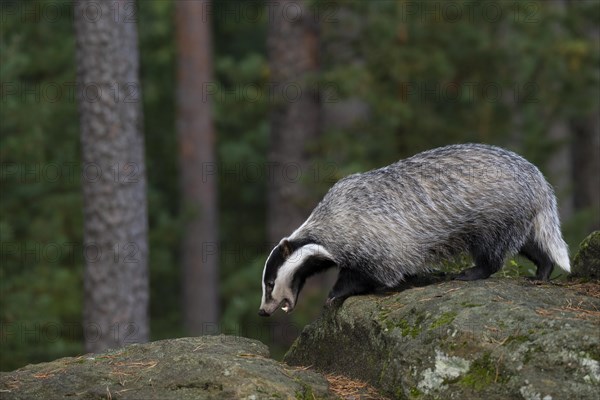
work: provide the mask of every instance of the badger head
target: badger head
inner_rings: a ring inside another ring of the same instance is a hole
[[[284,312],[292,312],[297,302],[298,296],[307,278],[326,269],[333,267],[335,263],[330,253],[322,246],[313,242],[296,240],[284,238],[271,252],[265,264],[262,279],[262,300],[259,312],[259,316],[269,316],[280,306]]]

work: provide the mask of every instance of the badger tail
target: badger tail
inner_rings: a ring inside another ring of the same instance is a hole
[[[536,216],[533,221],[533,226],[534,240],[549,256],[554,264],[557,265],[566,272],[570,273],[571,271],[568,248],[562,237],[560,227],[560,223],[558,215],[556,201],[552,192],[550,204],[542,209]]]

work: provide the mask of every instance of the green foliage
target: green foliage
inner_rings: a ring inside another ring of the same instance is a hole
[[[81,246],[82,220],[78,156],[77,113],[74,94],[69,88],[75,81],[74,40],[68,18],[71,2],[55,2],[57,12],[64,16],[59,22],[42,17],[39,12],[40,2],[24,2],[2,2],[0,33],[2,97],[0,111],[1,145],[0,149],[2,197],[0,204],[1,263],[0,268],[0,370],[12,369],[30,362],[42,361],[82,351],[80,325],[82,286],[82,250]]]
[[[178,193],[179,187],[177,157],[177,140],[175,124],[175,94],[176,78],[175,67],[176,44],[174,38],[174,6],[172,2],[159,1],[138,2],[138,25],[141,66],[140,77],[142,88],[144,123],[144,131],[146,142],[146,163],[148,184],[149,234],[150,255],[149,260],[151,294],[150,298],[151,332],[152,339],[161,339],[183,336],[180,293],[179,248],[182,227],[185,216],[181,213]]]
[[[389,163],[420,150],[454,142],[480,141],[514,147],[542,167],[556,148],[565,144],[553,142],[548,136],[548,128],[558,118],[567,118],[597,109],[598,73],[598,51],[585,30],[593,26],[593,16],[598,14],[598,6],[585,1],[574,4],[562,12],[543,2],[515,3],[490,1],[453,3],[454,8],[462,11],[458,18],[440,2],[365,2],[358,0],[338,4],[340,21],[323,25],[324,43],[339,41],[339,27],[349,22],[356,32],[348,42],[344,54],[352,53],[351,61],[334,55],[324,57],[326,77],[335,82],[342,96],[354,96],[367,100],[372,117],[355,127],[355,136],[369,132],[370,141],[334,141],[335,151],[348,153],[344,160],[360,158],[361,165],[368,167]],[[488,15],[485,11],[500,9],[498,17]],[[348,9],[355,13],[347,18],[342,11]],[[358,22],[353,19],[355,14],[362,16]]]
[[[218,162],[215,170],[219,178],[220,258],[222,305],[222,315],[221,330],[226,333],[236,334],[259,339],[268,342],[269,330],[265,328],[265,321],[258,318],[257,313],[260,300],[262,267],[264,254],[270,246],[266,242],[266,161],[268,137],[268,99],[267,93],[268,70],[265,52],[266,34],[266,21],[261,2],[228,1],[213,3],[214,20],[215,82],[209,98],[213,105],[216,125]],[[243,17],[245,12],[256,15],[256,19]]]

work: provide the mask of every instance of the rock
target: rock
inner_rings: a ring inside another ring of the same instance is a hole
[[[234,336],[205,336],[194,338],[182,338],[128,346],[118,350],[72,358],[64,358],[51,362],[27,366],[18,370],[0,375],[0,398],[5,399],[115,399],[156,400],[175,399],[250,399],[291,398],[295,399],[332,398],[326,378],[317,373],[289,367],[269,358],[268,348],[258,341]]]
[[[337,373],[368,382],[384,394],[400,399],[558,399],[596,399],[600,390],[600,286],[595,283],[540,284],[521,279],[493,278],[488,280],[469,282],[451,281],[410,288],[394,294],[349,297],[342,306],[328,310],[316,321],[305,328],[284,359],[289,365],[310,365],[323,372]]]
[[[600,280],[600,231],[595,231],[583,240],[579,247],[579,250],[573,260],[572,273],[572,277],[579,278],[584,278],[596,280]]]

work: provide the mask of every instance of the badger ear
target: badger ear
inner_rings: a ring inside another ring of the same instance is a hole
[[[290,256],[292,252],[292,248],[288,240],[287,239],[283,239],[280,244],[282,252],[283,257],[286,259]]]

